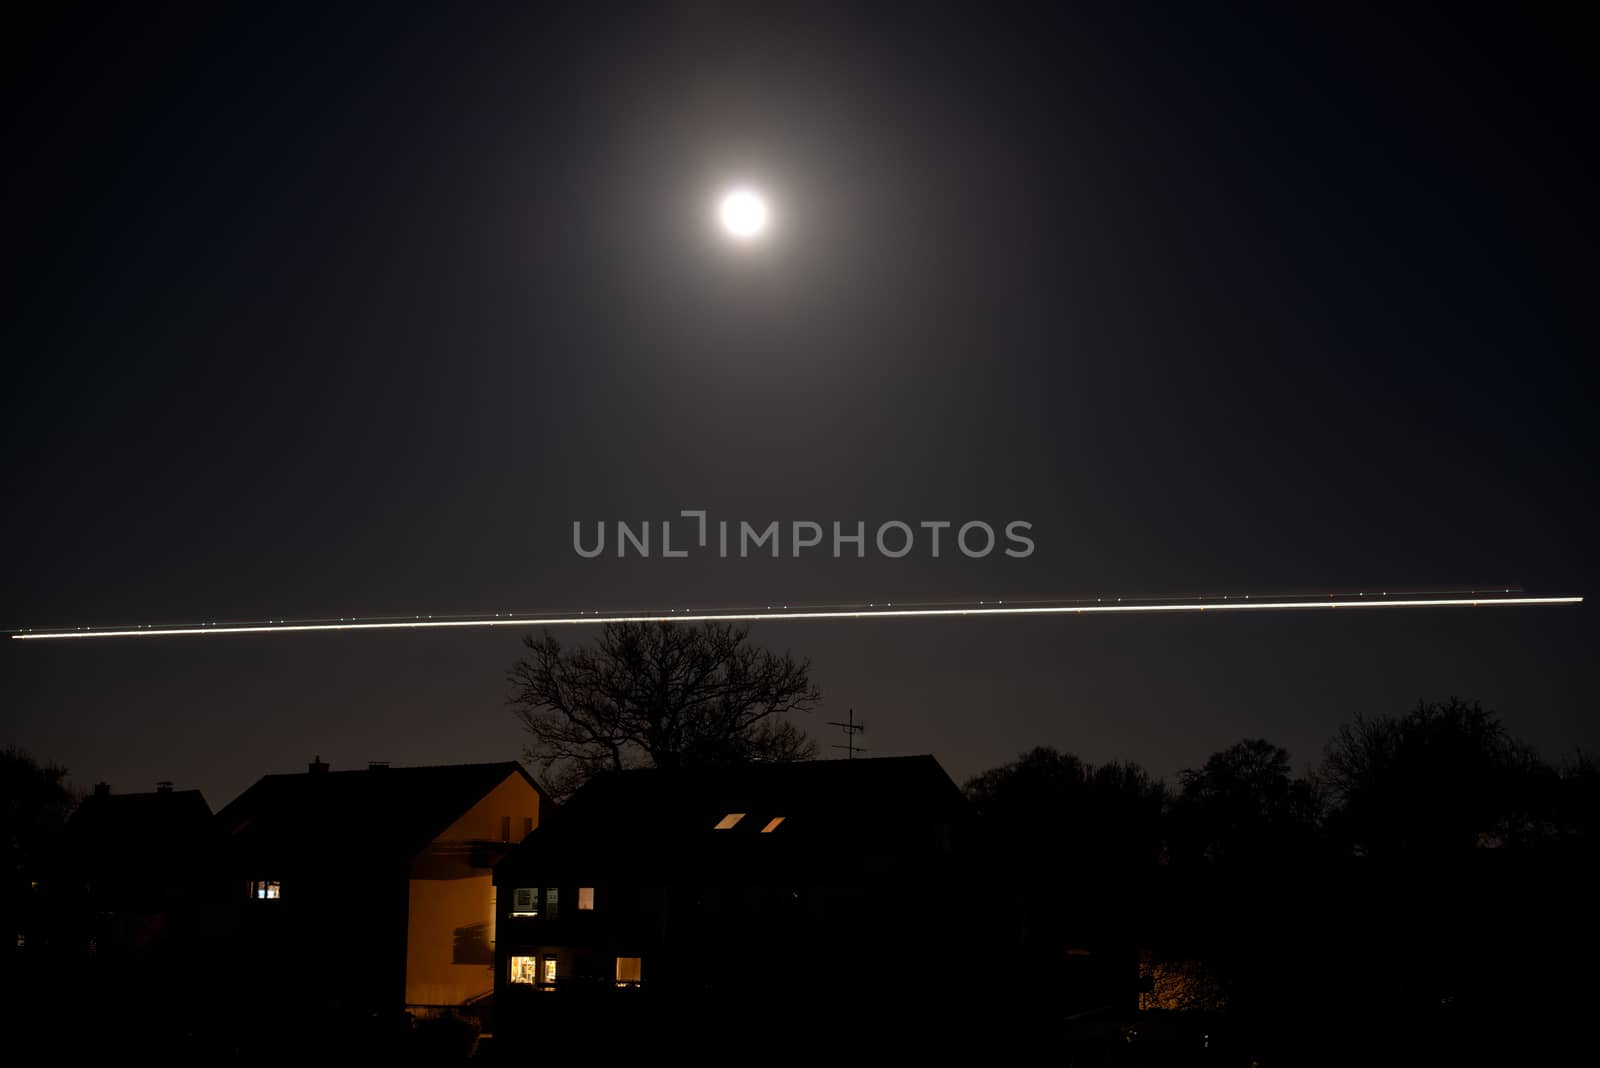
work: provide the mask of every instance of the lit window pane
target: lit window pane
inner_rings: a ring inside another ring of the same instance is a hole
[[[738,822],[744,818],[745,813],[730,813],[724,817],[716,824],[714,829],[721,830],[732,829]]]
[[[552,956],[546,956],[543,961],[543,982],[547,984],[554,984],[557,980],[557,958]]]
[[[517,984],[535,984],[537,980],[536,957],[532,956],[511,956],[510,982]]]
[[[637,984],[641,981],[642,971],[642,958],[636,957],[617,957],[616,962],[616,984],[621,985]]]
[[[251,883],[251,897],[260,900],[275,900],[280,898],[280,883],[276,880],[258,880]]]
[[[594,887],[580,887],[578,891],[578,902],[577,906],[579,910],[594,910]]]
[[[763,827],[762,833],[771,833],[779,827],[784,821],[785,817],[780,816],[774,818]]]

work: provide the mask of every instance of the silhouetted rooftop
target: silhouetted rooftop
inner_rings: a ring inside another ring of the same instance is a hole
[[[172,833],[188,833],[203,827],[212,815],[210,807],[199,790],[185,790],[127,794],[99,793],[85,797],[69,819],[69,826],[74,837],[147,838]]]
[[[671,853],[681,860],[706,848],[724,854],[730,849],[776,847],[822,854],[852,849],[871,851],[893,848],[896,842],[922,841],[939,827],[958,823],[969,811],[959,789],[933,757],[921,756],[748,765],[708,769],[642,769],[600,773],[542,821],[540,827],[501,864],[512,870],[536,853],[542,861],[578,854],[639,860]]]
[[[395,853],[407,856],[419,851],[510,775],[521,774],[540,789],[519,762],[412,767],[376,767],[347,771],[314,771],[264,776],[216,815],[220,831],[234,846],[254,849],[284,846],[321,847],[350,854]]]

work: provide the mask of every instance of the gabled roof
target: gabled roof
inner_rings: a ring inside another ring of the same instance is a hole
[[[127,794],[95,794],[85,797],[69,819],[62,843],[62,867],[85,875],[117,872],[128,886],[137,883],[147,892],[158,882],[165,883],[200,861],[213,839],[212,810],[198,790]]]
[[[192,844],[209,830],[212,813],[201,792],[196,790],[127,794],[93,794],[84,798],[68,821],[68,840],[80,847],[110,848],[134,850],[147,849],[164,843]]]
[[[895,843],[927,839],[928,831],[964,820],[969,809],[957,786],[932,756],[902,757],[747,765],[716,769],[646,769],[606,772],[592,778],[499,865],[510,875],[535,856],[541,864],[556,858],[587,857],[609,865],[667,857],[686,862],[706,849],[718,851],[771,846],[822,856],[893,849]]]
[[[168,791],[131,794],[92,794],[84,798],[70,818],[69,823],[75,833],[145,834],[177,829],[191,829],[208,821],[212,815],[210,807],[199,790]]]
[[[399,858],[416,854],[510,775],[522,775],[543,796],[543,792],[518,761],[414,767],[390,767],[264,776],[216,815],[218,830],[236,852],[327,852],[355,856],[387,855]]]

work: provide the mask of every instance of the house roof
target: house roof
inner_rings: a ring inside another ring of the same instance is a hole
[[[540,865],[561,857],[658,859],[669,855],[685,861],[710,849],[719,852],[784,843],[784,849],[824,856],[853,850],[880,851],[964,818],[969,810],[957,786],[932,756],[745,765],[719,769],[646,769],[606,772],[592,778],[499,865],[510,874],[536,857]]]
[[[94,794],[84,798],[68,821],[64,844],[67,865],[76,869],[121,869],[125,875],[144,875],[195,855],[206,844],[212,829],[212,813],[202,794],[196,790],[127,794]]]
[[[84,798],[70,818],[69,823],[76,833],[144,833],[172,828],[190,829],[209,820],[213,813],[199,790],[187,790],[126,794],[92,794]]]
[[[236,851],[311,851],[320,849],[352,856],[388,855],[407,858],[425,847],[507,777],[521,774],[543,796],[543,792],[518,761],[492,763],[410,767],[386,767],[264,776],[216,815],[218,829]]]
[[[196,790],[127,794],[95,794],[85,797],[69,819],[69,834],[76,842],[139,843],[146,845],[164,839],[191,839],[207,829],[212,813],[201,792]]]

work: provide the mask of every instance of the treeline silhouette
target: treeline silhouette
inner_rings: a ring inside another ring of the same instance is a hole
[[[1593,760],[1581,754],[1553,765],[1513,738],[1495,713],[1453,698],[1392,716],[1359,717],[1336,732],[1314,770],[1296,775],[1286,751],[1261,738],[1240,740],[1165,785],[1130,763],[1091,764],[1051,748],[1035,749],[966,783],[992,869],[1010,879],[1019,966],[1049,973],[1059,964],[1021,947],[1083,943],[1085,952],[1138,954],[1138,1004],[1158,1014],[1189,1012],[1196,1021],[1181,1056],[1242,1063],[1303,1063],[1352,1057],[1367,1063],[1418,1058],[1428,1062],[1502,1046],[1509,1054],[1570,1037],[1592,1002],[1587,962],[1596,945],[1593,894],[1600,783]],[[1079,1061],[1097,1064],[1116,1044],[1137,1045],[1130,1025],[1083,1045]],[[1152,1063],[1148,1042],[1144,1053],[1117,1052],[1116,1063]],[[1101,988],[1114,1006],[1126,1006],[1115,982]]]

